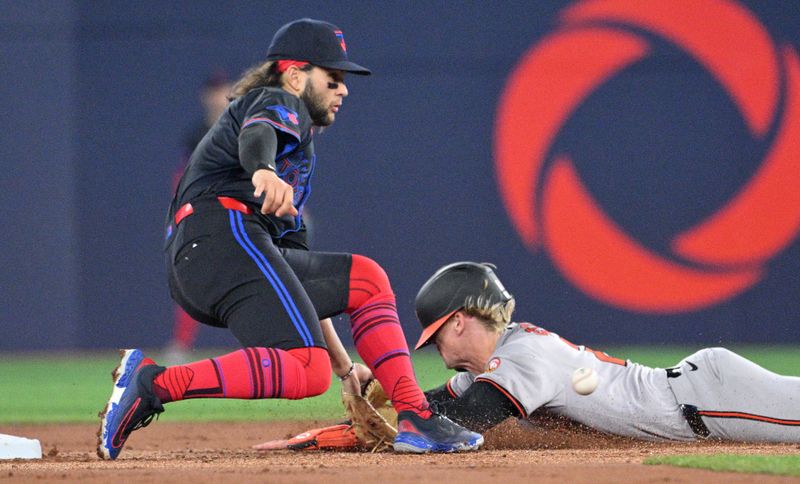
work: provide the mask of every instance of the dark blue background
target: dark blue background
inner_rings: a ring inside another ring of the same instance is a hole
[[[35,1],[3,2],[0,11],[0,105],[3,111],[0,139],[2,219],[0,349],[85,348],[162,345],[170,336],[173,315],[161,261],[162,222],[183,133],[202,113],[196,98],[204,77],[219,67],[236,74],[262,59],[274,31],[285,22],[304,16],[325,19],[343,28],[351,59],[374,70],[372,78],[348,77],[349,95],[334,127],[318,138],[319,159],[309,206],[315,218],[316,248],[365,254],[379,261],[391,276],[409,341],[419,334],[411,306],[417,288],[439,265],[463,259],[495,262],[506,285],[518,298],[518,315],[583,343],[677,343],[800,342],[800,247],[796,242],[769,263],[764,281],[727,303],[692,313],[658,317],[625,312],[587,298],[561,276],[544,251],[532,255],[519,240],[500,201],[495,182],[492,152],[494,118],[499,95],[510,71],[532,44],[553,30],[557,11],[570,2],[530,2],[79,2]],[[745,182],[760,163],[764,147],[750,140],[737,111],[716,83],[684,53],[664,42],[656,43],[654,54],[605,85],[574,114],[557,142],[569,145],[583,180],[612,217],[649,248],[665,251],[670,237],[713,212]],[[775,40],[800,46],[800,6],[794,2],[746,2]],[[200,344],[232,343],[224,331],[202,328]],[[650,162],[634,166],[620,155],[632,151]],[[608,119],[598,131],[597,115]]]

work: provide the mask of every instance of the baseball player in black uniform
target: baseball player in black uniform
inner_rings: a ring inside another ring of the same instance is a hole
[[[368,75],[370,71],[349,60],[342,30],[330,23],[302,18],[281,27],[272,39],[266,62],[247,71],[233,88],[233,101],[196,148],[172,200],[166,223],[166,264],[172,296],[196,321],[229,329],[244,348],[219,357],[167,368],[159,366],[136,349],[124,350],[114,377],[114,390],[102,414],[98,446],[99,457],[115,460],[131,432],[148,424],[166,403],[191,398],[304,398],[324,393],[330,385],[332,367],[319,320],[345,312],[350,316],[354,343],[362,359],[387,391],[399,416],[395,450],[405,452],[477,450],[484,438],[431,411],[417,383],[396,310],[394,295],[385,272],[375,261],[361,255],[307,251],[301,212],[309,197],[316,158],[313,140],[316,129],[332,124],[348,92],[344,79],[345,73]],[[353,365],[339,377],[350,378]]]
[[[434,343],[448,368],[462,369],[443,386],[427,393],[437,410],[473,430],[484,431],[511,416],[527,418],[543,410],[607,433],[640,439],[688,441],[705,438],[735,441],[800,442],[800,378],[775,374],[724,348],[707,348],[690,355],[671,369],[653,368],[612,357],[602,352],[573,344],[556,334],[530,323],[511,323],[514,299],[497,277],[491,265],[468,262],[460,262],[441,267],[420,289],[415,302],[417,315],[424,329],[416,348]],[[590,385],[575,379],[576,372],[593,377]]]

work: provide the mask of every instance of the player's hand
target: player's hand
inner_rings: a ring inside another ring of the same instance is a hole
[[[361,395],[361,389],[363,384],[367,382],[372,378],[372,374],[369,368],[360,363],[354,363],[354,369],[351,375],[342,382],[342,388],[344,392],[355,395]]]
[[[294,190],[292,186],[281,180],[274,171],[265,169],[259,169],[253,175],[251,179],[254,186],[254,196],[258,197],[265,196],[260,210],[262,214],[274,214],[279,217],[286,215],[295,216],[299,213],[293,205]]]
[[[355,363],[354,373],[358,378],[360,384],[364,384],[373,378],[373,375],[370,369],[366,366],[360,363]]]

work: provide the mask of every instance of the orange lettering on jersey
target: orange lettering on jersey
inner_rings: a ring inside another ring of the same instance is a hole
[[[530,323],[519,323],[519,326],[526,332],[544,336],[550,334],[550,332],[544,329],[534,325]]]
[[[584,346],[585,351],[590,352],[599,360],[605,362],[614,364],[622,366],[627,366],[626,361],[618,358],[613,357],[604,352],[598,351]],[[560,337],[561,341],[573,348],[580,351],[580,347],[574,344],[562,337]]]
[[[585,351],[592,353],[599,360],[605,362],[622,366],[627,366],[627,361],[611,356],[604,352],[598,351],[584,346]],[[550,332],[542,328],[526,322],[518,323],[518,326],[523,329],[526,333],[530,333],[545,336],[550,334]],[[574,349],[580,350],[579,346],[572,343],[564,338],[559,336],[560,340]]]

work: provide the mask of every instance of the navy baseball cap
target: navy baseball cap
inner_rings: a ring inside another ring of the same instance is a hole
[[[415,307],[417,318],[423,327],[422,333],[415,347],[417,349],[429,344],[432,337],[451,316],[459,310],[463,309],[468,298],[482,298],[490,304],[505,303],[513,298],[500,281],[494,271],[495,266],[489,263],[457,262],[441,268],[423,284],[415,299]]]
[[[308,62],[313,65],[325,68],[340,70],[361,75],[370,75],[372,71],[349,60],[342,31],[334,25],[327,22],[307,18],[303,18],[289,23],[281,27],[274,36],[268,51],[267,60],[294,60]]]

